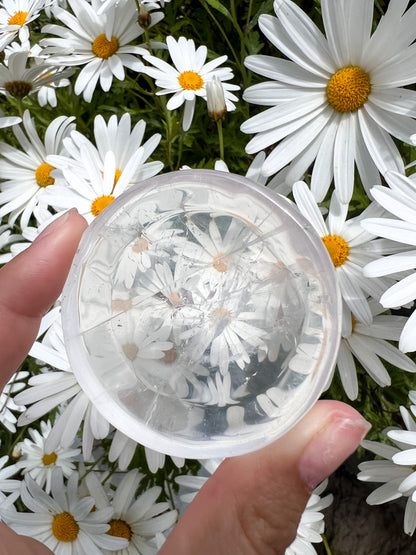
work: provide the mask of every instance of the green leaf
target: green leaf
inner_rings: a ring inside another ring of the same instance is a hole
[[[203,3],[207,2],[210,6],[218,11],[228,18],[232,22],[232,18],[231,14],[227,8],[217,0],[203,0]]]

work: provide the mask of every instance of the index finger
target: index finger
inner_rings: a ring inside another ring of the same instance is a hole
[[[80,239],[87,226],[86,220],[75,211],[69,211],[49,225],[31,246],[0,269],[0,391],[24,359],[36,337],[42,317],[60,294]]]

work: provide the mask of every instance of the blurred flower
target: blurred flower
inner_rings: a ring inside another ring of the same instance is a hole
[[[20,100],[29,95],[39,92],[41,88],[47,86],[52,87],[55,83],[60,81],[73,74],[74,70],[71,68],[62,69],[61,67],[48,64],[44,61],[39,61],[26,67],[29,55],[29,51],[18,51],[12,53],[7,60],[7,64],[0,64],[0,93]]]

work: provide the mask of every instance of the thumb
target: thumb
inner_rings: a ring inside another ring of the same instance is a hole
[[[282,555],[295,538],[298,523],[312,490],[335,470],[357,447],[370,426],[355,409],[343,403],[335,401],[319,401],[312,409],[292,430],[269,446],[250,454],[225,460],[192,502],[160,551],[160,555],[228,555],[231,551],[240,555]]]

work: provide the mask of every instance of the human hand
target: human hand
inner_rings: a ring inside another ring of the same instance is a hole
[[[183,516],[160,551],[160,555],[224,555],[232,552],[241,555],[283,554],[294,538],[299,520],[311,492],[322,480],[328,476],[354,451],[370,426],[351,406],[335,401],[320,401],[289,433],[262,450],[243,456],[227,459],[207,482]],[[42,316],[59,295],[81,236],[87,225],[84,219],[75,212],[69,212],[50,225],[31,246],[0,270],[0,321],[2,341],[0,345],[0,389],[4,387],[13,372],[24,359],[36,336]],[[17,552],[21,555],[43,555],[51,552],[33,539],[18,536],[3,524],[0,524],[0,555]]]

